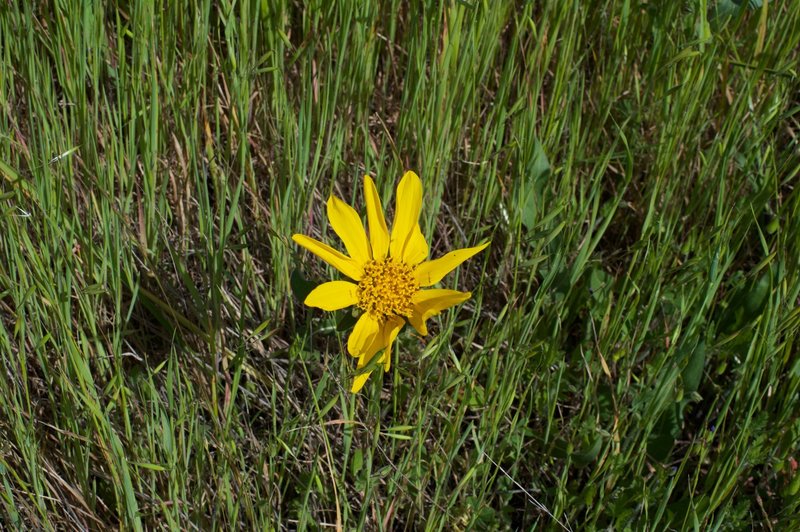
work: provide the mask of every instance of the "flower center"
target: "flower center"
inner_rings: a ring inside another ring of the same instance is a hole
[[[363,310],[382,320],[391,315],[411,316],[412,305],[411,300],[418,287],[412,273],[412,269],[409,265],[389,259],[384,260],[371,260],[364,267],[364,274],[358,286],[358,306]]]

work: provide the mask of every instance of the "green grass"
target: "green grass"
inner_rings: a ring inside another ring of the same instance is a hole
[[[462,530],[523,529],[704,530],[795,529],[800,527],[800,77],[800,1],[638,2],[623,0],[544,2],[250,2],[64,2],[49,6],[4,2],[0,14],[0,526],[12,529],[279,529]],[[326,197],[333,192],[363,211],[361,175],[374,175],[386,205],[406,168],[421,175],[426,190],[421,222],[434,256],[491,238],[492,246],[445,279],[442,286],[474,291],[472,300],[434,320],[429,337],[401,332],[389,374],[374,373],[359,396],[347,391],[356,364],[345,352],[344,314],[305,309],[296,293],[335,274],[288,239],[296,231],[334,241],[323,212]]]

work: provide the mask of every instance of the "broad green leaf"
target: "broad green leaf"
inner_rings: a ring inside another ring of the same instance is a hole
[[[530,231],[536,226],[536,222],[547,179],[550,174],[550,163],[539,140],[535,138],[532,153],[525,167],[525,174],[520,177],[517,198],[517,207],[522,224]]]
[[[676,439],[680,434],[680,428],[682,420],[680,413],[680,407],[678,403],[674,403],[663,412],[648,438],[647,445],[647,453],[654,459],[660,462],[667,462],[670,458],[672,449]]]
[[[705,356],[706,348],[705,343],[702,339],[694,348],[688,358],[688,362],[683,371],[684,392],[689,393],[696,392],[699,387],[702,378],[705,361]]]
[[[725,334],[731,334],[754,322],[763,312],[769,296],[771,284],[771,271],[766,271],[761,277],[742,284],[734,291],[721,317],[719,330]]]
[[[747,9],[753,10],[761,8],[762,4],[762,0],[719,0],[713,7],[709,19],[713,21],[718,25],[723,24],[732,18],[738,15],[742,10]]]
[[[294,269],[291,274],[290,280],[290,284],[292,291],[297,299],[301,302],[305,300],[308,295],[316,286],[313,282],[307,280],[298,269]]]
[[[586,466],[593,462],[597,457],[602,447],[602,438],[597,434],[593,439],[585,444],[579,452],[572,453],[571,457],[575,464],[581,467]]]
[[[349,309],[345,309],[341,312],[341,316],[337,323],[336,328],[337,332],[342,332],[347,331],[353,328],[357,321],[359,316],[354,313],[352,308],[347,308]]]

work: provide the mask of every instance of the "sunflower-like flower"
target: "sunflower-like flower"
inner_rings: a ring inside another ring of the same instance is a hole
[[[444,310],[467,300],[472,293],[438,288],[422,290],[435,284],[463,262],[487,247],[489,242],[473,247],[453,251],[435,260],[428,260],[428,246],[418,223],[422,200],[422,184],[415,172],[407,171],[398,185],[394,223],[390,234],[387,227],[378,193],[371,176],[364,175],[364,192],[369,230],[368,238],[359,215],[353,208],[334,196],[327,200],[327,213],[331,226],[344,244],[349,256],[321,242],[301,234],[293,234],[292,239],[354,281],[337,280],[323,283],[310,292],[304,302],[307,306],[333,311],[355,305],[363,311],[348,339],[347,348],[351,355],[358,358],[358,373],[352,385],[352,392],[359,392],[371,373],[364,369],[377,354],[382,353],[376,363],[383,363],[385,372],[390,368],[392,343],[407,320],[421,336],[427,335],[426,320]]]

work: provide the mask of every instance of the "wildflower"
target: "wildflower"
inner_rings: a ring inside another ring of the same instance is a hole
[[[309,306],[334,311],[355,305],[363,311],[347,341],[348,352],[358,359],[358,370],[351,390],[358,393],[371,373],[364,369],[377,353],[382,352],[376,363],[383,363],[385,372],[390,369],[391,345],[407,320],[423,336],[427,335],[426,321],[440,312],[467,300],[472,293],[438,288],[422,290],[435,284],[463,262],[487,247],[489,242],[473,247],[453,251],[438,259],[428,261],[428,247],[418,222],[422,201],[422,183],[414,172],[405,172],[397,188],[395,218],[390,235],[375,184],[370,176],[364,175],[364,193],[367,209],[368,237],[357,211],[333,195],[327,201],[327,211],[330,224],[344,244],[349,256],[323,243],[304,235],[296,234],[292,237],[295,242],[310,251],[354,281],[337,280],[323,283],[310,292],[303,303]]]

